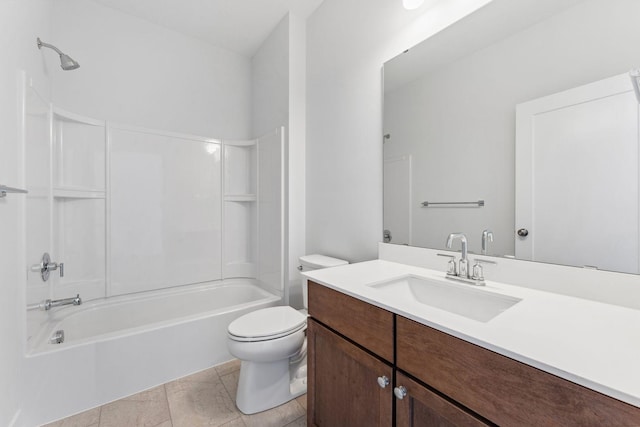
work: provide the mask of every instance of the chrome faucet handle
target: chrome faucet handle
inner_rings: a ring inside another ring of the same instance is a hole
[[[438,253],[437,256],[447,257],[451,259],[448,261],[447,270],[447,275],[451,276],[455,276],[457,275],[457,271],[455,259],[455,256],[451,255]]]
[[[59,270],[60,274],[60,278],[64,276],[64,263],[52,262],[49,254],[45,252],[43,255],[40,263],[31,266],[30,269],[33,272],[40,272],[42,280],[46,282],[49,278],[51,271]]]
[[[478,281],[484,281],[483,268],[482,264],[492,264],[496,265],[498,263],[494,261],[485,260],[476,258],[474,261],[475,263],[472,270],[472,274],[471,278]]]

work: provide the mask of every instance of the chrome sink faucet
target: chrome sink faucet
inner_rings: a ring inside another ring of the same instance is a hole
[[[457,273],[456,276],[464,278],[469,278],[469,274],[467,254],[468,254],[467,245],[467,241],[466,236],[462,233],[451,233],[447,239],[446,247],[450,249],[452,248],[453,242],[454,240],[459,239],[461,242],[461,258],[458,263]]]
[[[489,242],[493,242],[494,238],[493,232],[489,229],[485,229],[482,233],[482,253],[483,255],[487,255],[488,249],[488,244]]]
[[[456,266],[455,257],[447,254],[437,254],[437,255],[451,258],[448,264],[446,278],[478,286],[484,286],[485,284],[482,264],[496,264],[496,262],[482,259],[476,259],[471,273],[469,267],[467,244],[466,236],[462,233],[453,233],[448,236],[446,246],[451,250],[454,240],[461,240],[461,257]]]

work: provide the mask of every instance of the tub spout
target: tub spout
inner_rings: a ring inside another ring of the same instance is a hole
[[[78,293],[75,297],[57,300],[53,300],[49,299],[45,300],[40,306],[45,310],[49,310],[54,307],[57,307],[67,305],[81,305],[82,301]]]

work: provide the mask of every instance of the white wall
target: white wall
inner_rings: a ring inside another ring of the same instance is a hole
[[[284,17],[264,42],[252,59],[252,132],[254,136],[261,136],[282,125],[286,127],[287,153],[288,194],[287,201],[288,243],[285,254],[288,266],[284,281],[290,285],[285,290],[285,300],[289,298],[289,303],[296,307],[302,307],[301,282],[297,269],[299,257],[305,254],[305,175],[305,115],[306,89],[305,84],[306,62],[306,21],[295,14],[291,13]]]
[[[375,0],[364,3],[356,0],[326,0],[307,21],[307,80],[306,223],[307,253],[318,252],[353,261],[372,259],[377,257],[377,244],[382,238],[382,112],[381,67],[384,62],[485,4],[490,0],[465,1],[457,0],[430,2],[423,8],[413,12],[404,10],[400,1]]]
[[[79,0],[55,0],[52,19],[53,35],[50,41],[81,64],[76,71],[57,74],[54,79],[53,100],[59,107],[88,116],[156,129],[220,138],[239,139],[250,138],[251,92],[251,71],[249,58],[225,50],[135,17],[130,16],[91,1]],[[54,55],[50,55],[51,64],[59,59]]]
[[[305,189],[306,115],[306,20],[294,14],[289,14],[290,25],[289,34],[289,110],[288,155],[288,226],[288,256],[289,304],[295,307],[303,307],[302,297],[301,278],[297,269],[299,264],[298,258],[305,254],[306,245],[305,226]]]
[[[522,102],[625,72],[640,65],[640,33],[637,29],[637,17],[640,13],[640,3],[634,0],[593,0],[586,1],[507,38],[453,62],[431,71],[427,75],[385,94],[385,133],[390,133],[391,139],[385,145],[385,154],[391,157],[412,153],[414,158],[413,245],[443,248],[448,234],[453,231],[465,232],[470,240],[469,249],[479,253],[482,229],[487,228],[494,230],[493,254],[514,254],[515,182],[515,105]],[[481,209],[421,209],[419,203],[430,198],[434,201],[471,200],[485,199],[487,205]]]
[[[252,89],[251,106],[252,110],[251,121],[252,136],[257,137],[272,131],[279,126],[287,126],[289,110],[288,96],[289,92],[288,84],[289,78],[289,48],[288,44],[289,36],[289,16],[285,16],[265,40],[251,60]]]
[[[0,183],[20,187],[24,185],[24,175],[22,148],[20,141],[17,74],[18,70],[25,70],[32,77],[41,94],[49,95],[49,77],[41,61],[42,55],[36,46],[35,39],[39,36],[45,39],[50,36],[50,2],[43,0],[7,0],[0,2],[0,45],[3,59],[0,68],[0,149]],[[0,333],[2,337],[0,348],[0,426],[12,426],[21,412],[26,393],[23,383],[23,376],[28,375],[23,356],[25,329],[25,290],[24,227],[23,213],[25,195],[10,195],[0,201],[0,222],[2,226],[2,240],[0,246],[0,299],[3,303],[3,308],[0,312]]]

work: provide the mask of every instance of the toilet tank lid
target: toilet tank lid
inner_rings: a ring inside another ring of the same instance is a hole
[[[325,268],[339,266],[348,264],[348,261],[343,260],[318,254],[308,255],[302,256],[298,259],[303,266],[311,268]]]

